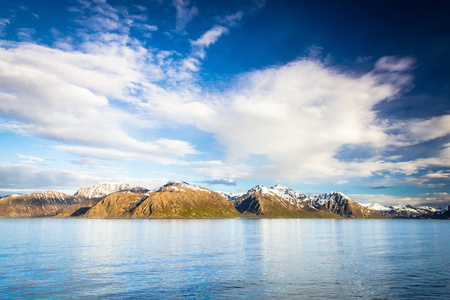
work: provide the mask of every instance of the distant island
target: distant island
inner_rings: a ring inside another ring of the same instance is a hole
[[[405,206],[399,207],[388,207],[378,204],[374,204],[367,207],[354,201],[347,196],[339,192],[309,196],[305,195],[283,186],[277,185],[270,188],[259,185],[242,194],[233,194],[225,192],[217,192],[184,182],[170,182],[154,190],[147,189],[139,185],[100,183],[87,188],[81,188],[73,195],[52,191],[22,195],[11,195],[0,199],[0,218],[31,218],[42,217],[65,218],[115,218],[124,219],[175,218],[329,218],[352,219],[409,218],[432,219],[450,219],[449,207],[442,208]]]

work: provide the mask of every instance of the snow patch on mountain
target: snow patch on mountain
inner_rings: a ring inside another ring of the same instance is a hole
[[[88,188],[81,188],[74,194],[88,199],[95,198],[103,197],[116,192],[128,192],[145,193],[149,191],[138,184],[126,184],[104,183],[98,183]]]
[[[326,205],[329,201],[340,202],[343,200],[351,200],[349,197],[340,192],[333,192],[333,191],[328,194],[323,194],[308,196],[308,198],[312,201],[317,203],[321,205]]]
[[[281,203],[282,206],[288,207],[289,203],[303,209],[307,204],[307,196],[301,193],[295,191],[287,187],[280,185],[276,185],[269,188],[263,185],[257,185],[244,194],[234,194],[223,192],[220,194],[225,197],[227,200],[232,201],[235,206],[249,197],[253,196],[256,194],[260,194],[274,197],[274,199]],[[314,209],[316,208],[312,206]]]
[[[168,181],[166,184],[155,190],[155,192],[160,192],[165,188],[178,189],[178,187],[181,187],[190,189],[195,191],[199,191],[209,193],[211,193],[211,191],[202,187],[190,184],[186,182],[182,181]]]
[[[258,185],[252,188],[252,189],[248,191],[248,194],[260,193],[261,194],[274,194],[274,192],[270,189],[263,185]]]
[[[234,194],[230,192],[219,191],[215,191],[227,200],[229,201],[233,201],[238,199],[239,198],[245,194],[243,193]]]
[[[389,211],[393,209],[391,208],[381,204],[375,203],[374,204],[370,203],[368,204],[362,204],[362,205],[371,210],[376,211]]]
[[[54,199],[63,200],[67,198],[69,196],[63,193],[50,190],[48,190],[42,193],[36,194],[38,199]]]
[[[370,204],[366,205],[367,208],[378,213],[382,214],[387,217],[396,218],[400,217],[401,218],[426,218],[433,217],[444,214],[446,209],[441,208],[437,208],[429,206],[422,206],[400,205],[387,206],[380,204],[376,203],[374,204]]]
[[[293,190],[287,187],[277,184],[277,185],[270,187],[270,191],[279,197],[300,208],[304,208],[308,201],[307,196],[303,194]],[[315,209],[315,207],[310,205],[311,207]]]

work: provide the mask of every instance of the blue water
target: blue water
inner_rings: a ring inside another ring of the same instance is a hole
[[[8,219],[0,221],[0,298],[53,298],[57,299],[104,298],[194,298],[198,299],[237,298],[308,298],[345,299],[352,298],[375,299],[448,299],[450,292],[450,221],[425,220],[321,220],[291,219],[166,220]]]

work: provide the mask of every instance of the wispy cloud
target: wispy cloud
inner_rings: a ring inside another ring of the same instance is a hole
[[[220,25],[217,25],[212,28],[206,32],[198,39],[194,41],[191,41],[191,45],[193,46],[194,50],[194,55],[198,56],[199,58],[204,59],[206,55],[205,50],[205,48],[207,48],[211,45],[217,42],[217,41],[222,35],[227,33],[229,32],[228,28],[225,27]]]
[[[375,70],[379,71],[398,72],[410,71],[414,66],[415,62],[415,59],[411,57],[400,57],[390,56],[386,56],[381,58],[376,62],[375,66]]]
[[[266,4],[266,0],[252,0],[253,9],[256,10],[261,8],[265,6]]]
[[[0,163],[0,186],[4,189],[8,190],[25,189],[39,190],[40,189],[51,187],[64,189],[70,187],[83,186],[97,179],[91,174],[67,171],[56,169],[45,169],[30,165],[24,164],[20,164]]]
[[[445,206],[450,204],[450,194],[446,193],[429,193],[427,194],[422,194],[415,197],[407,197],[397,196],[382,194],[349,194],[348,196],[354,200],[360,203],[377,203],[382,204],[387,206],[398,205],[430,206]]]
[[[156,140],[154,144],[154,149],[142,150],[142,151],[130,149],[126,150],[120,150],[112,147],[104,148],[92,146],[91,147],[62,145],[54,146],[54,149],[64,153],[76,155],[82,157],[88,157],[109,161],[142,161],[155,162],[164,165],[170,165],[174,164],[179,165],[185,165],[189,163],[177,158],[185,156],[187,154],[196,154],[198,153],[189,143],[181,141],[167,140]]]
[[[198,10],[197,7],[193,6],[189,7],[189,0],[173,0],[172,2],[176,9],[176,31],[180,31],[184,30],[185,26],[198,14]]]
[[[438,170],[440,171],[433,171],[423,174],[409,177],[403,180],[404,182],[422,187],[429,188],[450,187],[450,171]]]
[[[5,18],[0,18],[0,36],[3,36],[5,34],[6,28],[10,23],[10,20]]]
[[[222,34],[227,33],[229,32],[227,28],[223,26],[217,25],[212,28],[203,34],[200,38],[196,40],[191,42],[191,45],[203,47],[208,47],[216,42]]]
[[[375,189],[384,189],[389,188],[394,186],[371,186],[368,188]]]
[[[336,185],[340,185],[349,183],[349,181],[347,180],[340,180],[335,183]]]
[[[226,26],[230,26],[230,27],[238,25],[244,15],[245,14],[241,11],[239,11],[233,14],[221,17],[217,17],[217,21],[222,24]]]
[[[111,5],[106,1],[95,1],[77,0],[75,5],[70,7],[69,10],[75,15],[74,20],[76,22],[82,27],[84,32],[96,32],[100,34],[106,33],[129,34],[132,27],[136,27],[142,31],[145,36],[150,37],[150,32],[154,31],[158,29],[156,25],[151,25],[146,23],[147,19],[145,12],[145,7],[137,5],[133,6],[135,13],[131,13],[127,7],[116,7]]]
[[[59,169],[45,168],[30,165],[5,163],[0,162],[0,185],[4,194],[20,191],[30,192],[46,190],[50,187],[55,190],[73,193],[81,187],[85,187],[90,186],[100,181],[133,183],[140,184],[148,188],[155,188],[167,182],[168,178],[139,178],[127,177],[126,175],[115,172],[107,173],[93,173],[69,171]]]
[[[42,162],[45,160],[42,158],[33,156],[18,154],[16,155],[20,157],[20,158],[28,160],[32,162]]]
[[[141,48],[125,48],[121,46],[102,44],[85,45],[90,48],[90,53],[68,52],[30,44],[13,44],[8,49],[0,48],[0,86],[3,90],[0,94],[0,112],[4,115],[14,118],[17,122],[4,125],[10,130],[85,146],[116,149],[125,152],[146,154],[150,157],[156,155],[172,159],[187,154],[197,153],[193,146],[186,142],[173,140],[162,139],[151,141],[140,141],[130,136],[123,128],[123,124],[147,127],[147,121],[137,119],[138,116],[111,105],[108,98],[113,97],[127,103],[138,101],[134,95],[137,83],[148,81],[155,74],[162,72],[157,65],[148,65],[141,59],[149,55]],[[121,52],[126,49],[131,51]]]
[[[231,186],[235,186],[237,185],[235,180],[231,179],[216,179],[212,180],[208,180],[200,182],[209,185],[222,185]]]
[[[35,29],[31,28],[19,28],[17,31],[17,36],[19,40],[29,42],[33,40],[33,36],[36,32]]]
[[[405,123],[399,133],[391,134],[392,124],[378,118],[373,108],[377,103],[395,97],[411,79],[409,73],[399,73],[398,60],[392,61],[396,67],[389,68],[387,65],[391,60],[382,59],[385,72],[381,72],[379,68],[358,77],[346,75],[314,59],[305,59],[260,71],[251,72],[242,76],[240,83],[229,92],[220,95],[212,107],[216,113],[214,118],[192,120],[200,129],[211,132],[224,148],[227,156],[225,162],[212,168],[198,170],[221,177],[229,177],[229,165],[234,165],[239,161],[247,161],[247,174],[252,178],[268,179],[273,178],[302,180],[309,178],[336,178],[369,177],[380,171],[390,172],[396,174],[411,175],[431,166],[450,166],[450,161],[446,155],[411,160],[391,159],[382,155],[384,149],[412,144],[448,134],[447,116],[439,117],[435,120],[416,120]],[[374,155],[367,158],[351,161],[339,160],[336,155],[344,145],[367,145],[377,150]],[[254,165],[251,161],[255,155],[264,159]],[[436,132],[426,129],[434,126],[438,128]],[[390,70],[394,70],[395,75],[392,81],[393,76]]]
[[[384,152],[450,135],[450,116],[444,113],[433,118],[398,121],[385,119],[375,111],[376,105],[386,100],[393,100],[411,86],[415,59],[408,57],[381,57],[367,73],[356,75],[340,70],[321,58],[323,49],[311,46],[309,56],[287,63],[238,75],[226,91],[205,92],[200,86],[196,75],[206,54],[205,50],[230,31],[226,26],[235,26],[244,15],[241,11],[216,20],[221,24],[211,28],[191,43],[191,52],[181,54],[173,50],[149,49],[144,43],[130,36],[130,28],[134,27],[151,32],[159,28],[145,23],[144,9],[136,7],[138,14],[131,14],[127,9],[115,7],[104,1],[79,0],[71,9],[79,26],[71,35],[52,30],[57,48],[28,43],[2,41],[0,45],[0,112],[8,121],[0,120],[0,128],[23,134],[38,136],[60,142],[54,149],[80,157],[79,162],[93,162],[84,159],[158,162],[162,164],[192,165],[196,173],[214,178],[210,183],[220,183],[216,178],[245,179],[291,180],[298,182],[327,179],[338,184],[345,184],[355,177],[369,177],[380,172],[409,177],[410,183],[423,186],[444,184],[448,175],[445,171],[424,172],[428,167],[444,168],[450,166],[450,144],[444,145],[436,156],[408,160],[399,155],[394,158]],[[224,153],[218,160],[205,161],[200,156],[195,163],[186,157],[203,154],[188,140],[167,139],[154,132],[170,123],[176,126],[192,126],[211,135]],[[182,31],[199,11],[187,1],[173,0],[177,15],[176,31]],[[352,160],[339,159],[339,153],[349,146],[365,146],[370,155]],[[0,18],[0,30],[9,24],[9,20]],[[264,1],[254,1],[255,8],[264,6]]]

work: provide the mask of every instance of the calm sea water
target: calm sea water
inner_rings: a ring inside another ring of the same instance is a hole
[[[123,220],[9,219],[0,221],[0,298],[103,298],[187,298],[206,299],[228,298],[316,298],[339,299],[355,298],[374,299],[442,299],[450,296],[450,222],[426,220],[312,220],[300,219],[288,220],[270,219],[186,220]]]

